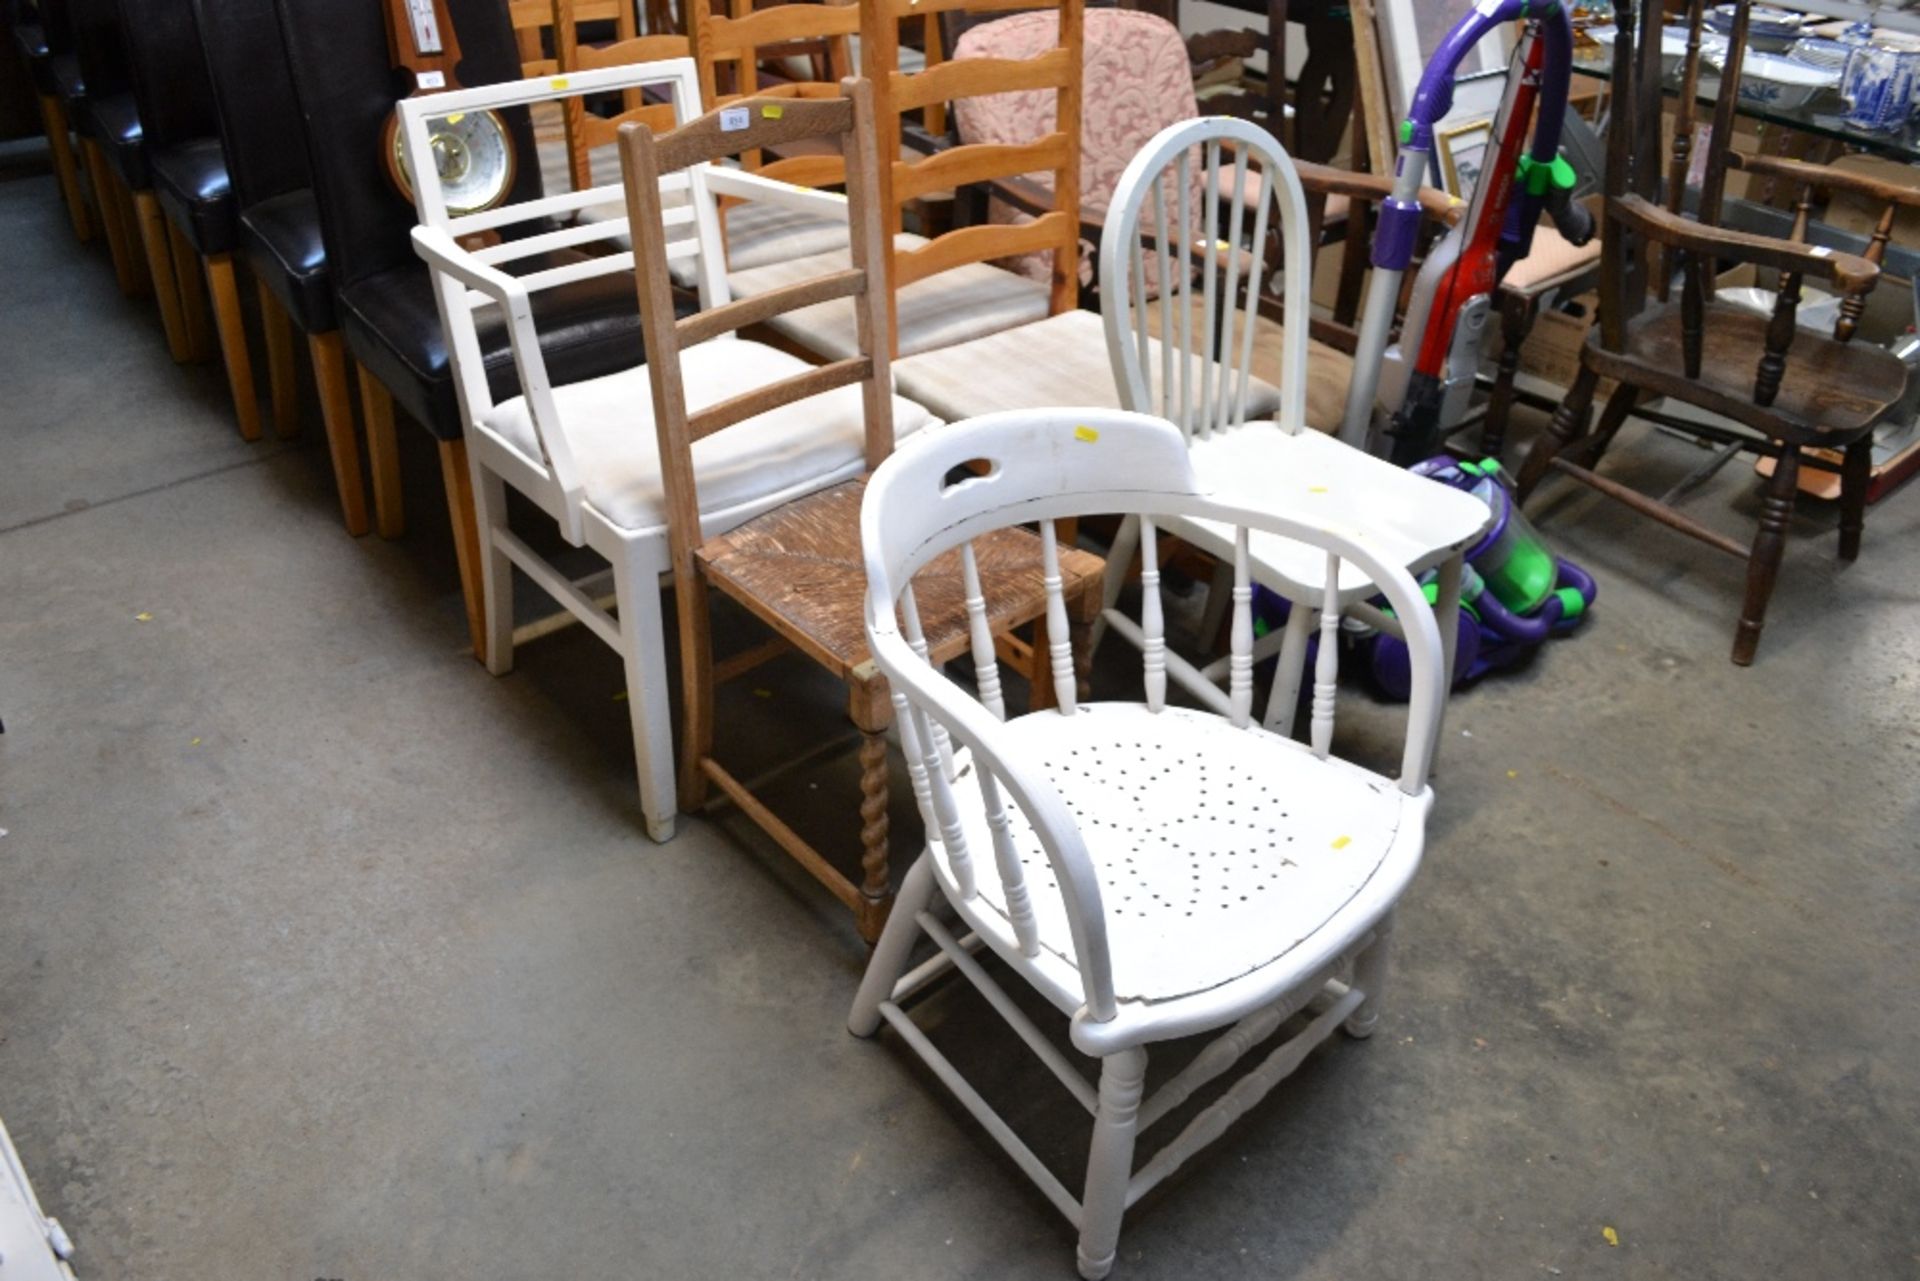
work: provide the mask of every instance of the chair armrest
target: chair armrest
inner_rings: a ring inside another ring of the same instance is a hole
[[[707,187],[714,194],[774,205],[841,221],[850,219],[847,196],[768,178],[742,169],[713,165],[706,172]]]
[[[444,229],[416,225],[412,233],[416,254],[432,268],[443,272],[468,288],[485,294],[494,302],[511,313],[517,305],[530,311],[528,290],[515,278],[484,262],[462,246]]]
[[[1825,165],[1782,157],[1744,155],[1730,150],[1727,156],[1728,166],[1761,176],[1779,178],[1805,185],[1834,190],[1842,190],[1871,199],[1910,208],[1920,208],[1920,186],[1906,186]]]
[[[1295,165],[1304,189],[1312,193],[1326,195],[1338,194],[1377,205],[1392,195],[1393,184],[1391,178],[1296,160]],[[1422,186],[1419,193],[1419,202],[1424,215],[1448,226],[1456,225],[1467,211],[1465,203],[1436,188]]]
[[[1725,258],[1802,275],[1828,282],[1843,295],[1864,294],[1874,286],[1880,269],[1865,258],[1824,248],[1710,226],[1681,217],[1639,196],[1630,195],[1609,200],[1606,213],[1656,242],[1706,257]]]

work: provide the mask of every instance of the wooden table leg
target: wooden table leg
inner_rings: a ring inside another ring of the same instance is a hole
[[[346,528],[355,538],[365,535],[369,528],[367,507],[342,338],[337,330],[309,336],[308,343],[326,438]]]

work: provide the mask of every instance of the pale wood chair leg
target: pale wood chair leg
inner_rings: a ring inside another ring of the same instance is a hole
[[[48,95],[39,97],[40,111],[57,180],[76,238],[83,243],[91,242],[95,233],[94,219],[88,207],[79,178],[78,167],[69,130],[69,124],[63,105],[57,97]]]
[[[479,571],[480,551],[468,458],[464,440],[439,441],[442,471],[472,649],[477,660],[485,661],[482,594]]]
[[[871,944],[879,938],[887,919],[891,898],[889,837],[890,833],[887,731],[893,720],[894,709],[887,680],[876,671],[867,679],[856,679],[849,687],[849,715],[862,734],[859,756],[861,768],[861,829],[863,877],[860,902],[856,909],[856,925],[863,940]]]
[[[82,141],[82,151],[98,208],[118,286],[124,297],[138,297],[140,283],[133,270],[128,242],[128,229],[122,217],[122,211],[115,189],[116,184],[98,144],[89,138]]]
[[[370,529],[350,392],[344,346],[338,330],[309,336],[308,343],[326,438],[346,528],[353,537],[364,536]]]
[[[1782,450],[1763,500],[1759,527],[1750,555],[1742,613],[1732,651],[1732,662],[1743,667],[1752,663],[1784,552],[1786,533],[1796,503],[1800,455],[1795,449]]]
[[[260,410],[245,332],[244,315],[240,299],[234,262],[230,254],[208,255],[204,263],[214,309],[215,323],[240,433],[245,441],[259,440],[262,433]]]
[[[630,546],[613,560],[621,640],[641,804],[649,836],[656,842],[666,842],[674,837],[678,811],[674,759],[674,745],[660,576],[662,566],[653,559],[638,557]]]
[[[360,393],[362,413],[366,428],[371,465],[376,528],[384,539],[400,538],[405,530],[404,514],[393,406],[390,392],[362,366],[356,364],[356,379]]]
[[[150,295],[152,283],[131,189],[109,171],[109,184],[113,191],[121,225],[124,230],[124,241],[134,292],[132,296],[144,298]]]
[[[710,783],[703,764],[712,755],[715,697],[713,671],[710,602],[706,583],[696,570],[675,576],[677,622],[682,662],[682,746],[679,776],[680,809],[691,813],[705,803]]]
[[[294,356],[293,326],[291,318],[264,281],[255,281],[268,359],[270,394],[276,434],[282,438],[296,437],[300,429],[297,368]]]
[[[184,314],[181,306],[179,285],[175,274],[167,220],[155,194],[150,190],[135,192],[134,205],[138,229],[151,277],[153,293],[159,310],[169,354],[176,363],[187,363],[191,357]]]
[[[1373,940],[1355,960],[1354,984],[1365,994],[1365,1000],[1348,1019],[1343,1027],[1347,1034],[1357,1039],[1365,1039],[1373,1034],[1378,1024],[1380,1000],[1384,992],[1390,964],[1391,941],[1394,919],[1390,913],[1375,928]]]
[[[169,238],[175,266],[190,358],[197,363],[213,359],[216,351],[213,325],[203,264],[196,251],[178,227],[168,222]]]
[[[1132,1048],[1104,1057],[1084,1194],[1077,1257],[1079,1275],[1092,1281],[1106,1277],[1114,1265],[1121,1222],[1124,1213],[1147,1065],[1147,1052],[1142,1048]]]

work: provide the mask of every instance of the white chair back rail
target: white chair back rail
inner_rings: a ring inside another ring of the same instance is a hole
[[[973,772],[1008,918],[1019,955],[1040,960],[1032,899],[1007,807],[1009,799],[1043,850],[1071,935],[1083,1003],[1076,1017],[1101,1023],[1115,1018],[1117,1006],[1100,885],[1074,814],[1003,717],[989,639],[973,644],[978,693],[971,697],[928,662],[910,587],[913,575],[944,554],[959,548],[970,614],[979,589],[969,554],[971,541],[999,528],[1104,513],[1140,513],[1148,529],[1155,518],[1211,519],[1236,528],[1229,720],[1251,733],[1252,626],[1248,531],[1265,531],[1321,548],[1329,559],[1327,583],[1336,584],[1341,561],[1351,561],[1371,578],[1402,620],[1411,657],[1412,697],[1397,787],[1410,796],[1423,796],[1442,696],[1440,639],[1430,606],[1404,567],[1374,552],[1364,537],[1290,514],[1235,505],[1200,491],[1182,434],[1163,419],[1119,411],[1065,411],[995,414],[944,428],[905,444],[873,474],[865,500],[861,528],[869,581],[867,627],[874,654],[905,711],[902,734],[931,839],[940,845],[961,899],[978,894],[984,851],[967,848],[963,775]],[[1324,643],[1316,673],[1314,754],[1325,760],[1331,747],[1337,644]],[[1143,678],[1147,708],[1163,713],[1165,684],[1157,598],[1149,606]],[[1072,659],[1064,626],[1052,634],[1055,679],[1069,689]],[[1330,585],[1325,606],[1329,642],[1339,621],[1338,601]],[[1064,696],[1058,709],[1040,716],[1073,717],[1087,713]],[[957,772],[942,737],[971,753]],[[1047,591],[1058,599],[1057,573],[1049,553]]]
[[[1170,418],[1190,439],[1244,424],[1260,293],[1272,265],[1268,260],[1269,230],[1277,230],[1282,248],[1286,331],[1278,380],[1282,398],[1277,420],[1288,433],[1302,430],[1305,420],[1310,264],[1309,226],[1304,194],[1295,168],[1274,136],[1248,121],[1217,117],[1185,121],[1165,128],[1133,158],[1118,183],[1100,247],[1100,282],[1114,374],[1125,408]],[[1149,339],[1152,319],[1159,320],[1157,363]],[[1148,262],[1154,263],[1157,296],[1150,296]]]

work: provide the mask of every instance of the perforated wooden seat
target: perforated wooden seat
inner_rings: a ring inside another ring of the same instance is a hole
[[[1007,722],[1008,739],[1024,748],[1071,810],[1101,888],[1117,1000],[1162,1001],[1207,991],[1274,963],[1334,917],[1387,863],[1400,833],[1404,794],[1385,778],[1257,728],[1239,731],[1210,713],[1168,707],[1157,714],[1136,703],[1084,704],[1074,718],[1038,712]],[[1009,804],[1009,820],[1032,899],[1041,947],[1078,970],[1067,912],[1038,837],[1018,804]],[[992,839],[984,811],[971,806],[961,811],[969,849],[991,849]],[[980,900],[1009,921],[1004,888],[996,876],[979,878]],[[1069,1013],[1085,1000],[1078,982],[1047,993]],[[1413,874],[1414,859],[1404,856],[1384,871],[1403,882]],[[955,879],[939,842],[929,847],[949,884]]]

